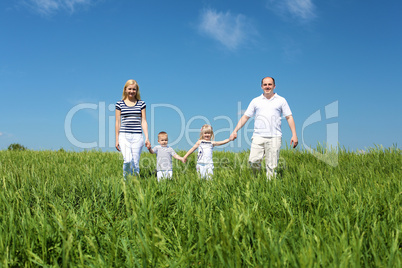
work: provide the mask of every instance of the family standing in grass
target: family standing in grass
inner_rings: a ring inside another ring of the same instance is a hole
[[[250,152],[249,161],[251,168],[256,171],[261,170],[261,160],[265,157],[267,179],[271,179],[276,176],[276,169],[278,165],[280,149],[282,140],[281,123],[281,115],[285,116],[292,133],[290,144],[295,148],[298,144],[295,123],[291,111],[286,99],[274,92],[275,86],[275,80],[271,77],[264,77],[261,82],[262,95],[253,99],[228,139],[221,141],[215,141],[212,126],[208,125],[202,126],[199,139],[193,147],[181,158],[168,144],[168,136],[166,132],[159,132],[158,137],[159,145],[152,148],[148,136],[148,125],[146,119],[146,104],[140,97],[139,86],[135,80],[128,80],[124,86],[122,99],[116,103],[116,122],[115,126],[116,138],[116,149],[123,154],[123,176],[139,174],[139,166],[140,156],[144,143],[150,153],[157,154],[157,179],[172,178],[172,157],[185,163],[189,155],[198,149],[198,155],[196,169],[201,178],[212,178],[214,168],[212,154],[214,146],[222,145],[237,139],[237,133],[251,117],[255,116],[254,130]]]

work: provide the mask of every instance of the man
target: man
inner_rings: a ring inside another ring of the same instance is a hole
[[[292,133],[292,137],[290,143],[294,149],[298,144],[298,139],[296,133],[295,123],[289,106],[285,99],[274,92],[275,86],[275,80],[271,77],[266,77],[262,79],[261,86],[263,93],[262,95],[253,99],[250,103],[246,111],[239,121],[234,130],[230,136],[230,140],[232,141],[237,138],[237,132],[243,127],[250,117],[255,116],[254,130],[249,159],[249,163],[254,170],[261,170],[261,162],[265,154],[267,177],[269,179],[277,175],[275,169],[278,165],[279,155],[282,140],[281,123],[281,115],[285,116]]]

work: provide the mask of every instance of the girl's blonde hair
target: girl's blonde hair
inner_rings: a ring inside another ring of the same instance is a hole
[[[204,133],[211,133],[211,140],[215,139],[214,138],[214,134],[212,126],[211,126],[207,124],[206,124],[202,126],[200,133],[200,140],[204,138],[203,137]]]
[[[136,100],[141,100],[140,93],[139,85],[138,84],[136,80],[132,79],[131,79],[126,82],[123,90],[122,99],[123,100],[127,99],[127,97],[126,88],[130,85],[135,85],[135,86],[137,90],[136,97],[135,95]]]

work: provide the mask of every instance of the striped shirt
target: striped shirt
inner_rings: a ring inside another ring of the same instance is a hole
[[[122,100],[121,100],[116,103],[116,109],[121,111],[121,119],[120,134],[121,132],[128,133],[135,133],[142,134],[142,130],[141,125],[142,114],[141,111],[146,108],[146,105],[144,101],[140,100],[137,101],[135,105],[131,107],[126,105],[124,101]]]

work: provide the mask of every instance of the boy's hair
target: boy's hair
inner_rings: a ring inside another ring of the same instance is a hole
[[[158,133],[158,139],[159,141],[159,137],[163,135],[167,135],[165,136],[169,135],[164,131],[162,131]]]
[[[211,133],[211,140],[215,139],[214,138],[214,134],[212,126],[211,126],[207,124],[206,124],[202,126],[200,133],[200,139],[199,137],[200,141],[203,137],[203,134],[205,133],[209,133],[207,132]]]

